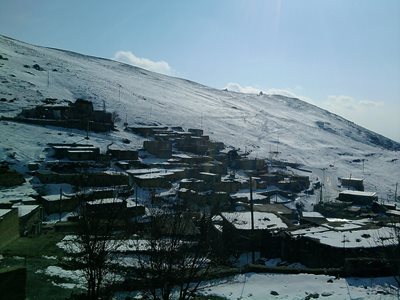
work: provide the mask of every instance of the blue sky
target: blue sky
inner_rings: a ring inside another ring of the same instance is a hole
[[[343,116],[363,126],[400,141],[400,0],[377,1],[373,0],[304,0],[260,0],[142,1],[124,0],[118,1],[0,0],[0,33],[34,44],[65,49],[96,56],[121,60],[163,73],[188,79],[217,88],[228,88],[236,91],[281,93],[298,97]]]

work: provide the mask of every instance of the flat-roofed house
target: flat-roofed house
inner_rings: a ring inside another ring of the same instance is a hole
[[[372,205],[373,202],[378,200],[378,197],[377,197],[375,192],[354,191],[352,190],[346,190],[339,193],[339,195],[338,200],[346,202],[350,202],[357,205]]]
[[[364,178],[359,178],[350,177],[346,178],[338,178],[341,184],[341,186],[346,188],[353,189],[359,191],[364,191],[364,186],[363,184]]]

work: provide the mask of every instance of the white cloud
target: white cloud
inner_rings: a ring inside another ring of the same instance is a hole
[[[240,84],[236,83],[229,83],[223,88],[230,91],[242,93],[253,94],[258,94],[261,90],[260,88],[249,86],[241,86]]]
[[[384,102],[380,101],[378,102],[374,101],[362,100],[363,101],[359,101],[359,105],[362,106],[369,107],[367,108],[372,108],[383,107],[384,106]]]
[[[339,111],[346,110],[354,112],[358,112],[363,110],[367,110],[384,107],[384,102],[380,101],[362,100],[357,100],[353,97],[341,95],[337,96],[331,95],[327,99],[323,104],[331,110],[335,111]]]
[[[276,95],[280,95],[293,98],[301,98],[301,96],[299,96],[292,92],[288,89],[270,88],[265,91],[266,94]]]
[[[137,57],[135,54],[130,51],[117,51],[114,55],[112,59],[125,63],[145,69],[155,72],[160,73],[167,75],[173,75],[174,72],[168,63],[164,61],[153,61],[149,59]]]
[[[226,89],[230,91],[249,94],[259,94],[261,90],[264,94],[275,95],[280,95],[292,98],[297,98],[312,104],[316,103],[311,99],[307,97],[298,95],[295,93],[290,90],[292,89],[286,88],[285,89],[275,88],[263,89],[258,87],[250,86],[242,86],[238,83],[229,83],[225,85],[224,89]],[[297,90],[301,90],[304,89],[300,86],[298,85],[294,88]]]

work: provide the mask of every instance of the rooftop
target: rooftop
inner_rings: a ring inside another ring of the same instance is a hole
[[[283,222],[281,218],[272,213],[264,212],[254,212],[254,228],[259,230],[268,229],[280,229],[287,228],[287,225]],[[251,211],[245,212],[227,212],[221,213],[222,217],[232,224],[236,229],[249,230],[251,229]]]
[[[344,190],[346,191],[341,191],[340,194],[352,195],[356,196],[371,197],[375,197],[376,195],[376,193],[374,192],[355,191],[351,190]]]
[[[323,215],[318,212],[304,212],[306,211],[302,212],[302,217],[305,218],[326,218]]]
[[[39,208],[39,205],[19,205],[15,204],[14,206],[13,204],[13,208],[18,208],[18,215],[19,217],[23,217],[23,216],[27,215],[38,208]]]
[[[0,209],[0,218],[4,216],[13,210],[11,209]]]
[[[398,242],[398,237],[396,236],[394,228],[388,227],[383,227],[375,229],[359,230],[345,231],[341,231],[331,230],[316,232],[312,232],[304,234],[304,236],[318,241],[323,244],[338,248],[367,248],[380,247],[394,245]]]
[[[87,204],[92,205],[112,204],[117,203],[123,203],[124,201],[124,200],[117,198],[107,198],[103,199],[100,199],[92,201],[88,201]]]
[[[343,177],[344,178],[338,178],[341,180],[347,180],[351,181],[349,180],[354,181],[362,181],[365,179],[363,178],[348,177],[347,178]]]

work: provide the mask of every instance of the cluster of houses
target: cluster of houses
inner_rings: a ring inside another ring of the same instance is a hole
[[[57,126],[69,128],[74,128],[99,132],[105,132],[114,128],[114,125],[112,113],[105,110],[95,110],[91,101],[83,99],[77,99],[76,102],[65,105],[55,105],[52,100],[57,100],[55,99],[46,99],[45,104],[28,109],[23,109],[21,113],[15,117],[2,117],[3,120],[7,120],[35,124]]]
[[[200,129],[184,129],[180,127],[152,126],[125,127],[126,132],[146,138],[141,149],[121,148],[110,145],[105,150],[88,143],[48,144],[48,159],[40,164],[31,164],[28,169],[38,181],[37,187],[52,187],[53,193],[39,192],[23,203],[15,201],[0,204],[0,237],[3,244],[20,235],[38,234],[50,225],[43,226],[45,218],[57,221],[49,227],[55,230],[66,231],[71,229],[76,219],[72,213],[83,206],[101,219],[109,211],[118,210],[122,219],[130,223],[145,225],[150,209],[155,207],[171,211],[178,209],[182,212],[209,216],[211,231],[209,238],[221,249],[236,253],[256,251],[263,257],[280,257],[284,260],[302,263],[310,267],[342,267],[345,260],[364,258],[370,262],[382,251],[382,257],[397,259],[391,251],[399,245],[399,233],[400,213],[393,207],[383,207],[377,204],[377,196],[373,193],[364,191],[363,179],[351,178],[341,178],[340,183],[349,190],[341,191],[337,199],[328,205],[315,206],[315,212],[305,212],[295,202],[297,195],[312,192],[314,188],[308,177],[286,172],[284,164],[277,169],[269,160],[261,158],[249,158],[236,149],[227,147],[221,142],[213,141]],[[71,121],[80,118],[113,126],[109,113],[94,111],[91,102],[78,100],[67,107],[42,107],[22,112],[24,118],[42,118],[49,120]],[[339,218],[341,210],[346,210],[348,218]]]

